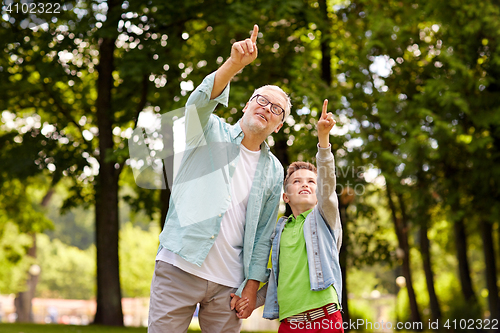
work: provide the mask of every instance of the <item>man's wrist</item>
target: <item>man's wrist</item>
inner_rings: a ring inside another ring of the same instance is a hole
[[[220,95],[231,80],[243,67],[237,65],[230,58],[224,62],[215,73],[214,83],[210,97],[211,100],[216,98]]]
[[[236,74],[237,73],[242,70],[245,66],[245,65],[235,63],[233,59],[230,57],[225,61],[224,65]]]

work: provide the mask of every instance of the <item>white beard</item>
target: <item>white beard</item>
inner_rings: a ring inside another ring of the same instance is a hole
[[[266,124],[263,123],[257,119],[251,117],[247,117],[243,116],[242,118],[242,122],[247,130],[255,134],[262,134],[266,127]]]

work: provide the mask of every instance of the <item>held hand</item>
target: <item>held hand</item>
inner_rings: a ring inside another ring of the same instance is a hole
[[[237,302],[236,307],[237,312],[240,313],[245,309],[248,307],[249,303],[249,299],[245,298],[243,299],[241,299]]]
[[[235,309],[236,307],[237,302],[241,299],[240,297],[233,293],[231,293],[230,296],[231,296],[230,307],[231,310]]]
[[[257,57],[258,52],[256,42],[258,35],[259,28],[255,24],[253,30],[251,37],[246,39],[242,41],[235,42],[232,46],[230,59],[233,64],[243,67],[249,64],[254,61]]]
[[[237,316],[237,317],[241,319],[245,319],[249,317],[252,313],[255,308],[256,304],[256,292],[252,292],[247,290],[244,289],[242,293],[242,297],[237,303],[235,306],[238,311]],[[238,309],[239,306],[239,311]]]
[[[249,302],[248,298],[241,298],[233,293],[231,293],[232,300],[231,301],[231,310],[236,310],[237,314],[236,314],[241,320],[241,313],[244,309],[248,307]]]
[[[324,148],[328,147],[329,143],[329,132],[337,122],[333,119],[333,114],[330,112],[327,113],[327,109],[328,101],[326,98],[324,102],[321,116],[317,124],[318,136],[320,146]]]

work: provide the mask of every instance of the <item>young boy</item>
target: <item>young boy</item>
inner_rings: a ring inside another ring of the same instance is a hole
[[[341,271],[339,263],[339,254],[342,238],[342,231],[338,207],[338,199],[335,191],[336,183],[334,160],[329,141],[329,133],[335,124],[332,113],[327,113],[327,100],[324,100],[322,114],[317,124],[318,136],[317,170],[311,163],[295,162],[290,165],[285,178],[283,200],[290,205],[293,215],[288,218],[282,217],[278,222],[273,236],[272,255],[272,268],[269,281],[258,293],[258,306],[262,304],[265,295],[264,318],[271,319],[279,318],[281,322],[278,333],[295,332],[343,332],[340,309],[342,291]],[[234,297],[230,307],[237,309],[240,319],[251,315],[247,309],[247,300]]]

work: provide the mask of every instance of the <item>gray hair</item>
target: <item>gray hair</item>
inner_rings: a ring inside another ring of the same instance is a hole
[[[285,112],[285,113],[283,122],[290,114],[291,112],[292,103],[291,105],[291,100],[288,94],[279,87],[275,85],[265,85],[261,87],[256,89],[253,93],[250,99],[251,100],[255,95],[260,94],[265,90],[269,90],[280,93],[285,96],[286,104],[284,108]]]

